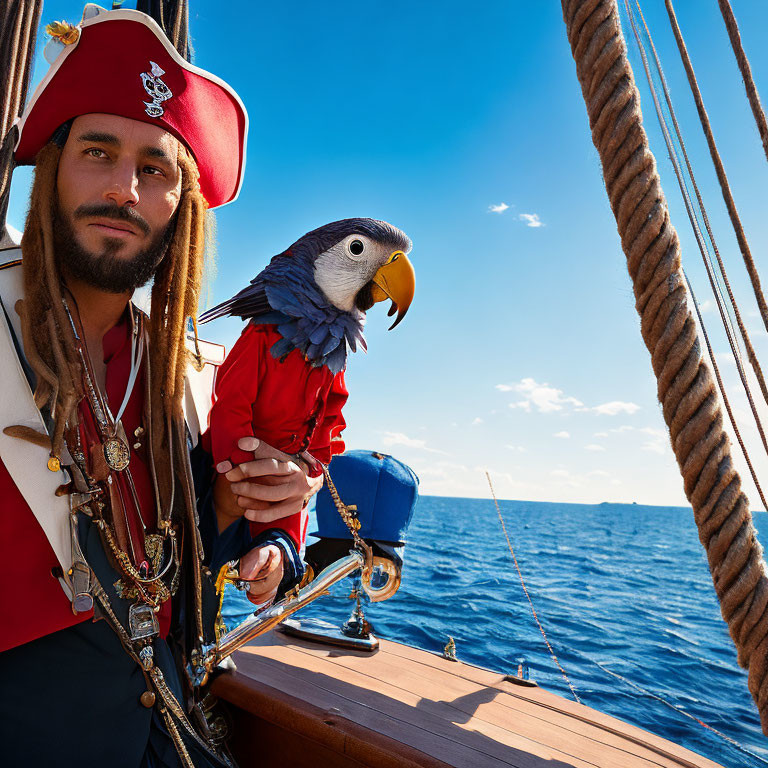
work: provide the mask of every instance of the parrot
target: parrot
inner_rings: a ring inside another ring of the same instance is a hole
[[[224,316],[236,316],[248,322],[216,375],[212,406],[202,443],[217,465],[226,459],[234,465],[251,460],[253,455],[236,447],[239,437],[253,436],[286,453],[303,458],[313,476],[320,475],[333,456],[345,450],[340,435],[346,425],[341,412],[348,396],[344,378],[348,353],[367,348],[363,332],[367,311],[376,303],[390,300],[389,316],[397,314],[390,331],[404,319],[415,293],[415,272],[408,255],[412,246],[407,234],[386,222],[368,218],[350,218],[326,224],[305,234],[271,261],[242,291],[200,315],[201,325]],[[299,549],[306,534],[306,514],[302,522],[288,518],[280,522]],[[256,536],[265,531],[266,524],[250,522],[251,535]]]
[[[267,267],[236,295],[202,314],[198,320],[202,324],[226,315],[276,326],[281,338],[270,351],[278,359],[298,348],[311,366],[325,365],[334,375],[345,369],[348,346],[354,353],[358,345],[367,350],[363,332],[366,311],[375,303],[389,298],[392,302],[388,315],[398,314],[390,330],[399,324],[406,315],[415,292],[415,272],[407,256],[411,249],[411,241],[402,231],[385,222],[367,218],[350,218],[328,224],[305,234],[284,252],[273,257]]]

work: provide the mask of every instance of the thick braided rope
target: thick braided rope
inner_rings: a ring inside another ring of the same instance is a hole
[[[10,185],[14,164],[12,152],[17,132],[11,130],[12,123],[22,113],[33,66],[36,32],[43,6],[42,0],[4,0],[0,5],[0,229],[4,223],[9,200]]]
[[[632,279],[643,339],[651,354],[652,365],[658,381],[658,396],[703,546],[706,551],[715,589],[741,665],[749,670],[748,685],[759,710],[764,733],[768,733],[768,580],[765,574],[761,547],[756,539],[748,502],[741,488],[741,480],[732,463],[729,440],[723,428],[723,418],[711,372],[703,360],[696,326],[688,306],[677,233],[671,223],[656,167],[643,127],[639,96],[627,56],[616,0],[562,0],[564,19],[590,121],[593,140],[601,159],[604,179]]]

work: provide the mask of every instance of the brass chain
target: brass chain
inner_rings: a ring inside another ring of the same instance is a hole
[[[323,464],[323,474],[330,494],[336,508],[343,521],[350,532],[354,541],[355,547],[366,559],[362,569],[362,578],[365,583],[369,583],[373,569],[373,550],[362,538],[359,533],[361,526],[359,519],[352,513],[357,511],[357,506],[344,504],[329,473],[327,466]]]
[[[361,551],[365,551],[368,547],[359,535],[361,524],[358,518],[351,513],[358,511],[356,505],[347,505],[343,503],[328,470],[327,466],[323,465],[323,470],[325,481],[334,504],[341,517],[351,534],[356,545]]]
[[[146,589],[143,583],[147,583],[133,566],[128,555],[119,547],[115,541],[109,525],[99,518],[98,523],[105,536],[107,542],[111,551],[126,575],[128,575],[142,600],[149,605],[154,608],[163,603],[171,597],[171,592],[165,583],[161,580],[151,581],[152,589]]]

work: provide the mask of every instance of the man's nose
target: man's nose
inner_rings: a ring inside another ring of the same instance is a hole
[[[139,183],[138,175],[134,162],[126,161],[117,163],[113,168],[107,187],[103,196],[119,206],[133,207],[138,203],[139,199],[138,187]]]

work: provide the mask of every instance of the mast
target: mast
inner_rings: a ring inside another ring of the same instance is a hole
[[[4,237],[4,233],[12,175],[14,167],[13,153],[17,132],[12,126],[23,111],[32,70],[37,29],[42,11],[43,0],[5,0],[0,5],[0,241]]]
[[[723,425],[723,414],[710,368],[702,358],[703,347],[688,302],[678,234],[671,223],[656,164],[643,127],[639,97],[621,29],[617,0],[561,0],[566,29],[587,109],[594,144],[600,156],[604,180],[632,281],[643,339],[649,351],[658,386],[657,393],[699,533],[706,552],[715,590],[741,665],[749,670],[748,686],[759,711],[763,732],[768,736],[768,582],[747,499],[731,457],[730,442]]]

